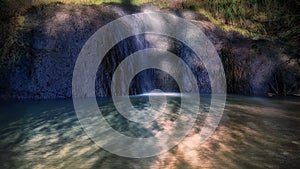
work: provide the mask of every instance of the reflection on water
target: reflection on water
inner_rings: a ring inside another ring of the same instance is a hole
[[[279,99],[251,98],[236,96],[229,96],[222,119],[214,135],[203,144],[197,144],[204,118],[209,106],[205,101],[202,105],[200,114],[195,125],[186,138],[177,146],[166,153],[153,157],[141,159],[135,159],[119,157],[97,147],[87,136],[78,122],[71,100],[66,100],[9,102],[1,103],[0,108],[0,169],[13,168],[104,168],[209,168],[296,168],[300,166],[300,100],[290,99],[281,100]],[[112,105],[111,99],[100,99],[99,105],[108,123],[117,130],[132,136],[142,136],[147,137],[153,134],[134,124],[123,119],[116,111]],[[168,105],[164,107],[166,112],[173,112],[168,120],[163,121],[163,127],[167,128],[176,117],[177,110],[180,105],[180,99],[173,97],[169,97]],[[133,101],[137,108],[144,109],[148,99],[141,95],[140,103]],[[152,129],[159,129],[154,124]]]

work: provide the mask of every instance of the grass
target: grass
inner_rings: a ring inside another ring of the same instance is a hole
[[[293,43],[299,44],[300,24],[299,12],[300,4],[299,0],[247,0],[249,1],[241,0],[0,0],[1,10],[0,16],[2,20],[9,20],[13,17],[19,23],[23,23],[21,15],[31,7],[55,2],[67,4],[84,4],[86,5],[107,3],[111,2],[118,3],[129,3],[133,5],[140,5],[144,3],[151,2],[162,8],[167,7],[173,7],[189,9],[199,11],[209,18],[216,26],[226,31],[234,31],[250,37],[271,38],[271,39],[275,38],[289,41]],[[22,24],[17,25],[21,26]]]
[[[241,0],[205,0],[201,1],[193,0],[187,0],[183,3],[186,8],[196,9],[204,11],[213,17],[215,22],[218,25],[224,25],[220,27],[226,28],[229,25],[231,25],[232,29],[244,30],[248,35],[278,36],[281,32],[285,34],[287,29],[295,28],[295,29],[299,30],[299,16],[297,13],[297,6],[299,7],[300,3],[295,0],[289,0],[285,1],[277,0],[251,0],[247,1]],[[293,37],[291,34],[285,36],[289,37]],[[286,30],[281,28],[286,27]]]

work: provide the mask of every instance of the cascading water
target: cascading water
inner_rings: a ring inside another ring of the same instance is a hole
[[[177,168],[279,168],[297,168],[299,164],[299,105],[299,98],[261,98],[230,95],[227,99],[225,112],[217,130],[208,141],[199,146],[199,133],[203,131],[204,121],[209,113],[211,101],[210,97],[201,97],[200,111],[194,126],[189,132],[186,138],[175,147],[164,154],[144,159],[121,158],[96,146],[86,134],[79,123],[71,100],[22,101],[18,102],[0,102],[0,168],[121,168]],[[80,50],[89,37],[103,25],[123,15],[144,11],[140,8],[132,11],[119,7],[107,12],[104,6],[71,6],[54,4],[33,9],[24,17],[31,22],[26,22],[24,29],[20,30],[25,48],[20,58],[11,71],[8,80],[0,79],[9,85],[0,85],[1,97],[8,98],[71,98],[71,78],[75,63]],[[178,92],[179,88],[174,79],[166,72],[156,69],[150,69],[141,72],[130,82],[126,81],[125,74],[121,74],[120,81],[130,83],[129,90],[130,95],[149,93],[142,95],[129,97],[135,108],[143,113],[149,113],[150,108],[154,108],[155,113],[165,113],[159,121],[143,126],[124,118],[116,109],[114,104],[110,98],[98,98],[98,106],[106,120],[115,130],[127,136],[140,137],[149,137],[160,134],[165,130],[169,130],[179,114],[181,102],[177,94],[168,94],[160,99],[154,100],[161,95],[160,91],[171,92]],[[200,93],[211,93],[210,80],[203,64],[195,55],[193,51],[183,43],[173,38],[151,33],[147,33],[127,38],[121,41],[108,52],[98,68],[96,83],[96,96],[108,96],[112,95],[110,86],[114,72],[124,59],[135,52],[149,48],[156,48],[169,51],[181,58],[190,68],[197,80]],[[269,69],[275,61],[268,62],[268,57],[259,54],[256,58],[254,67],[247,65],[249,61],[253,65],[253,60],[244,60],[243,53],[236,57],[229,51],[223,51],[226,66],[233,84],[232,91],[248,92],[250,88],[265,94],[266,89],[260,91],[269,81],[262,82],[264,75],[270,75],[263,70]],[[137,62],[126,64],[126,70],[134,71],[136,64],[146,65],[149,59],[141,59]],[[186,111],[195,113],[199,111],[199,107],[190,98]],[[257,84],[258,89],[253,88],[247,80],[239,82],[244,76],[250,79],[254,77],[260,80]],[[100,140],[106,141],[111,144],[110,140],[115,139],[99,128]],[[157,18],[152,18],[151,22],[156,25],[156,29],[164,29],[162,21]],[[174,13],[193,21],[195,12],[183,13]],[[181,79],[186,83],[191,78],[182,71],[178,71]],[[118,93],[122,95],[128,86],[121,83]],[[120,102],[120,107],[124,109],[129,108],[127,102]],[[290,82],[294,84],[296,75],[290,75]],[[256,72],[261,70],[261,74],[250,73],[250,68]],[[209,37],[220,36],[211,31]],[[120,30],[115,36],[122,35],[124,30]],[[245,75],[244,67],[249,73]],[[168,99],[165,105],[162,100]],[[182,85],[188,88],[189,84]],[[32,21],[31,16],[37,21]],[[217,43],[222,43],[219,38]]]
[[[206,71],[201,61],[196,57],[194,53],[191,49],[181,42],[173,38],[151,33],[147,33],[142,35],[134,36],[120,42],[107,53],[104,60],[101,64],[97,73],[96,88],[96,95],[103,96],[110,95],[110,90],[109,88],[111,79],[114,71],[123,60],[128,56],[140,50],[148,48],[155,48],[169,51],[175,54],[179,57],[189,65],[197,80],[199,88],[201,93],[210,93],[210,82]],[[148,69],[138,74],[133,80],[131,84],[130,90],[130,94],[136,94],[147,93],[154,89],[159,88],[166,92],[179,92],[178,87],[176,83],[172,77],[167,73],[160,70],[152,69]],[[136,63],[131,63],[126,65],[128,70],[133,70],[136,64],[148,63],[147,59],[140,60]],[[183,71],[178,70],[184,82],[188,83],[184,86],[189,86],[188,82],[189,82],[192,77],[188,77],[186,73]],[[120,81],[126,81],[126,75],[123,75],[120,79]],[[123,89],[127,87],[128,86],[122,86]],[[164,64],[163,62],[160,64]]]

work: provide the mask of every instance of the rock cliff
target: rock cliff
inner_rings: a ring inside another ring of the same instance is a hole
[[[142,12],[148,10],[170,13],[186,19],[199,26],[215,46],[224,65],[227,81],[228,93],[248,95],[283,95],[300,93],[300,67],[298,62],[289,59],[289,54],[284,43],[262,40],[255,40],[241,36],[232,32],[224,32],[220,30],[206,18],[198,12],[172,9],[161,9],[151,4],[139,6],[127,6],[115,4],[95,5],[74,5],[50,4],[32,8],[24,14],[25,21],[21,28],[16,32],[16,36],[12,45],[2,45],[0,84],[0,95],[1,99],[26,98],[42,99],[57,98],[68,98],[72,96],[72,74],[77,57],[81,49],[90,36],[102,26],[111,21],[125,15]],[[166,49],[174,53],[190,64],[190,66],[197,80],[201,93],[210,93],[210,83],[205,69],[200,60],[192,60],[194,52],[182,43],[172,38],[151,34],[147,34],[125,39],[110,50],[99,68],[96,82],[96,96],[110,96],[110,82],[114,71],[122,60],[127,56],[139,50],[151,47]],[[155,87],[165,91],[178,91],[178,87],[173,79],[167,73],[152,69],[140,73],[133,79],[130,89],[130,94],[137,94],[152,91]]]

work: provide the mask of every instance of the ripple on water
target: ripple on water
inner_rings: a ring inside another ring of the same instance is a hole
[[[300,113],[300,100],[280,100],[261,98],[260,99],[234,96],[229,96],[223,117],[215,133],[204,144],[197,144],[205,115],[209,108],[209,103],[203,103],[194,127],[183,141],[168,152],[157,156],[143,159],[132,159],[119,157],[97,147],[88,137],[80,126],[73,108],[72,101],[51,101],[23,103],[19,102],[13,104],[26,104],[27,109],[13,109],[15,115],[14,120],[6,119],[0,129],[0,168],[78,168],[203,168],[284,168],[295,168],[300,165]],[[158,118],[155,122],[146,124],[142,127],[133,123],[125,122],[115,110],[110,99],[101,99],[100,108],[104,112],[107,122],[120,132],[131,135],[148,137],[152,135],[159,135],[165,130],[169,130],[179,115],[176,110],[180,105],[177,99],[170,100],[167,105],[156,111],[160,111],[165,115]],[[197,111],[197,108],[191,105],[189,111]],[[6,113],[2,111],[0,116],[7,117],[2,114]],[[19,105],[14,107],[23,107]]]

